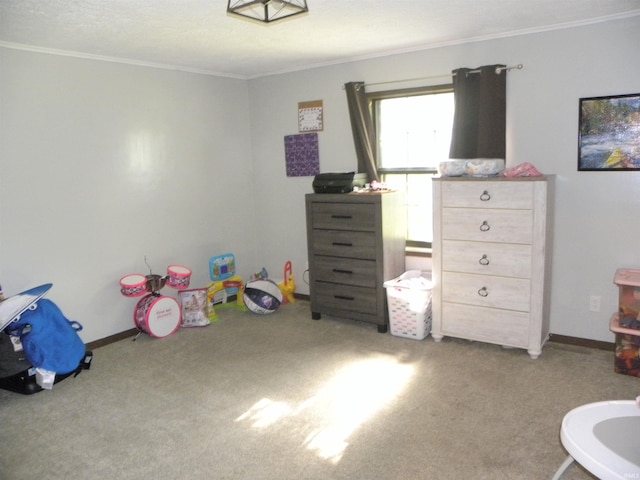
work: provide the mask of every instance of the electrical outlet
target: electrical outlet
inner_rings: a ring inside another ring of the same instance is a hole
[[[589,299],[589,310],[593,312],[600,312],[601,308],[601,297],[597,295],[591,295]]]

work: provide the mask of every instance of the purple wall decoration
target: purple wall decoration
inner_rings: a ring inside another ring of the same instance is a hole
[[[289,135],[284,137],[285,147],[286,171],[287,176],[314,176],[320,173],[319,162],[318,133],[301,134]]]

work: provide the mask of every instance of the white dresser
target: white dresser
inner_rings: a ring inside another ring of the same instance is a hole
[[[526,349],[532,358],[538,358],[549,335],[549,305],[551,272],[554,176],[510,179],[504,178],[442,177],[434,179],[433,190],[434,225],[433,254],[433,305],[432,336],[437,343],[445,336],[455,337]]]

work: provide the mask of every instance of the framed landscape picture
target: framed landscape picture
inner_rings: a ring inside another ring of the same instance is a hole
[[[627,95],[580,98],[579,128],[578,171],[605,171],[640,170],[640,93]]]

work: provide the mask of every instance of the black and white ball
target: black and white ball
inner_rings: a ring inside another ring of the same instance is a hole
[[[276,283],[268,279],[266,280],[256,280],[247,283],[244,290],[243,299],[245,304],[250,311],[257,314],[269,314],[275,312],[283,301],[282,293]]]

